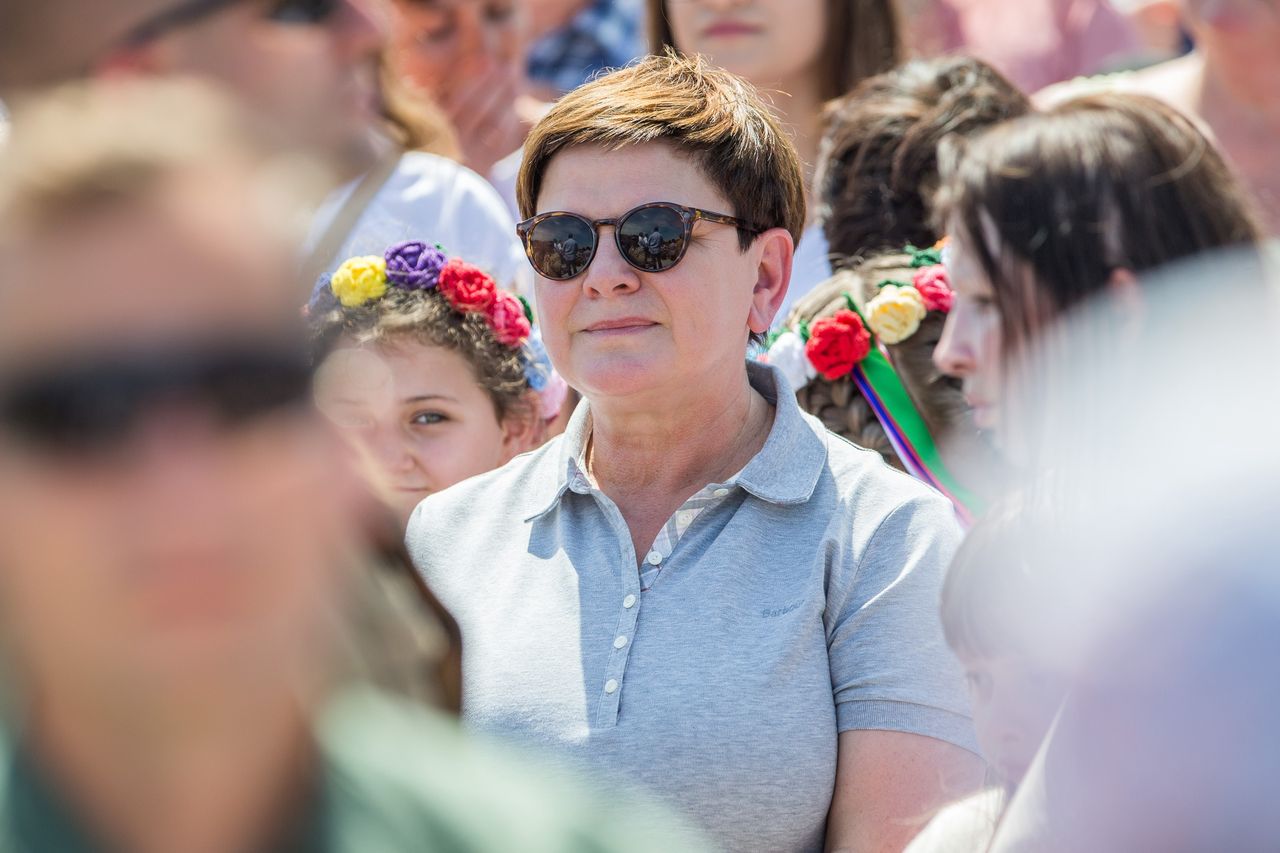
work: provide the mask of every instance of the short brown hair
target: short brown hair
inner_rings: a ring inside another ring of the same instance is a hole
[[[826,37],[819,60],[821,74],[819,95],[824,100],[831,100],[848,92],[862,80],[892,68],[902,59],[901,26],[895,0],[826,0]],[[667,17],[667,0],[647,0],[650,45],[655,54],[670,49],[679,50]]]
[[[648,57],[631,66],[599,78],[565,95],[534,128],[526,141],[524,158],[517,182],[517,196],[522,216],[533,217],[546,169],[555,155],[569,148],[593,144],[616,148],[665,141],[691,160],[734,208],[728,212],[762,229],[785,227],[798,243],[807,219],[803,175],[797,153],[784,130],[752,87],[733,74],[711,67],[705,60],[669,54]],[[739,228],[739,242],[744,251],[755,239],[751,232]]]
[[[938,184],[938,147],[943,138],[957,134],[970,135],[1002,121],[1025,114],[1032,108],[1027,96],[988,64],[973,58],[958,56],[931,60],[915,60],[863,81],[853,92],[828,105],[815,180],[817,217],[839,266],[863,254],[909,244],[931,246],[940,238],[931,219],[931,201]]]
[[[1221,155],[1188,118],[1159,100],[1137,95],[1107,94],[1078,98],[993,128],[966,145],[943,146],[941,167],[943,187],[937,202],[939,218],[954,227],[953,237],[973,253],[994,290],[1008,352],[1016,351],[1046,322],[1104,289],[1117,269],[1138,273],[1206,251],[1241,244],[1258,244],[1262,233],[1244,189]]]

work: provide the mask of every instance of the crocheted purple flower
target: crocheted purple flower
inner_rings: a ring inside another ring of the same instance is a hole
[[[429,246],[423,243],[415,241],[400,243],[392,246],[386,251],[387,275],[388,282],[403,289],[430,289],[436,287],[439,274],[448,258],[439,246]]]

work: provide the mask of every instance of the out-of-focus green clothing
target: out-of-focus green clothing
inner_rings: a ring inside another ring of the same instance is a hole
[[[533,853],[640,853],[644,851],[699,851],[709,849],[662,813],[618,795],[587,794],[562,777],[544,771],[460,731],[453,721],[368,689],[350,689],[337,696],[317,722],[316,733],[323,757],[324,775],[303,821],[281,830],[270,850],[327,853],[475,853],[490,851]],[[103,853],[118,849],[92,836],[21,745],[0,737],[0,852],[11,853]]]

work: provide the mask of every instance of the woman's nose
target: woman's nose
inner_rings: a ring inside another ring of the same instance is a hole
[[[933,353],[933,361],[938,370],[949,376],[961,378],[971,372],[973,365],[972,349],[967,340],[963,320],[958,313],[953,312],[948,317],[940,339]]]
[[[583,277],[582,285],[590,294],[595,296],[616,295],[633,292],[639,288],[640,283],[637,270],[624,259],[617,245],[612,226],[601,226],[597,233],[597,246],[595,254]]]

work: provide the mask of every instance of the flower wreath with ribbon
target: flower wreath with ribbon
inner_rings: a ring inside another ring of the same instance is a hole
[[[500,289],[492,277],[479,268],[456,257],[450,259],[442,246],[409,241],[393,245],[381,256],[360,256],[347,259],[330,275],[321,277],[306,310],[310,316],[336,310],[353,310],[370,305],[395,291],[414,292],[436,291],[460,315],[481,315],[498,343],[521,352],[527,384],[539,397],[542,418],[555,418],[566,398],[569,387],[553,368],[540,338],[534,329],[534,316],[531,305],[522,297]]]
[[[930,312],[949,313],[954,299],[944,262],[945,240],[930,249],[906,248],[914,274],[910,282],[890,279],[879,282],[877,295],[861,309],[852,294],[844,293],[845,308],[828,317],[776,332],[770,339],[765,359],[784,373],[797,391],[819,376],[831,382],[848,376],[869,404],[907,470],[951,499],[961,517],[970,522],[980,503],[956,481],[944,465],[932,435],[894,367],[886,346],[903,343],[914,335]]]

